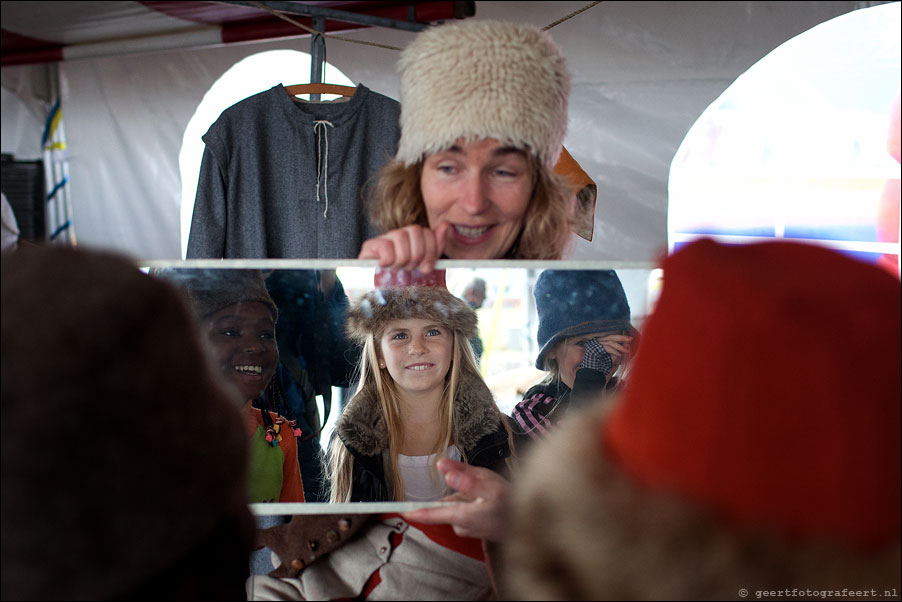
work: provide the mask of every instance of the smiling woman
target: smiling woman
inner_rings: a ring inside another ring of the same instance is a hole
[[[428,223],[434,224],[448,223],[444,254],[460,259],[475,259],[500,257],[513,247],[521,229],[533,186],[533,172],[525,152],[509,146],[503,146],[495,139],[485,139],[477,142],[461,142],[444,151],[428,156],[424,162],[421,175],[421,186]]]
[[[553,172],[566,131],[570,78],[564,57],[548,35],[531,26],[483,20],[439,26],[422,33],[406,48],[401,59],[401,137],[396,158],[383,169],[370,194],[370,218],[385,234],[364,242],[359,259],[378,259],[382,267],[430,270],[438,258],[465,259],[523,258],[528,259],[560,259],[564,252],[573,212],[571,192],[565,181]]]

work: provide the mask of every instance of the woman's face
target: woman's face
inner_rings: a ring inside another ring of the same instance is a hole
[[[275,337],[275,324],[267,306],[259,302],[248,302],[233,305],[225,308],[212,315],[207,322],[207,337],[215,352],[217,362],[226,378],[237,387],[247,401],[261,396],[276,370],[279,360],[279,355]]]
[[[532,194],[534,178],[524,151],[502,146],[497,140],[490,138],[468,143],[460,140],[448,150],[427,156],[423,165],[420,183],[430,228],[436,228],[442,221],[450,223],[444,254],[451,259],[491,259],[503,257],[510,250],[523,227],[525,213]]]
[[[613,338],[611,332],[607,333],[593,333],[565,339],[562,343],[558,344],[554,350],[548,353],[548,357],[557,361],[561,379],[571,390],[574,385],[576,372],[585,355],[585,344],[592,339],[596,339],[608,350],[607,340]],[[611,353],[609,349],[609,354],[613,363],[612,374],[620,364],[623,358],[618,352]],[[618,334],[617,340],[629,338]]]
[[[453,332],[446,327],[431,321],[417,318],[394,320],[390,322],[378,341],[378,356],[381,363],[402,392],[420,394],[439,392],[443,389],[452,359]]]

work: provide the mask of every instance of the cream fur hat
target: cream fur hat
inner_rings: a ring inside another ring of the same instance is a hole
[[[504,143],[533,152],[547,168],[552,169],[557,161],[567,129],[570,77],[564,56],[549,35],[530,25],[495,21],[466,21],[434,27],[418,35],[402,54],[399,64],[401,75],[401,137],[396,159],[409,166],[418,162],[424,155],[450,148],[458,138],[474,139],[494,138]]]

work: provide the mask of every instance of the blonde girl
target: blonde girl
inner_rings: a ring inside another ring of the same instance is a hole
[[[440,458],[447,457],[503,473],[512,452],[511,430],[479,373],[469,341],[476,335],[476,314],[467,304],[441,287],[415,286],[403,288],[389,288],[368,293],[348,310],[347,333],[364,348],[360,362],[358,390],[340,417],[330,446],[329,469],[332,502],[365,501],[433,501],[449,494],[434,465]]]

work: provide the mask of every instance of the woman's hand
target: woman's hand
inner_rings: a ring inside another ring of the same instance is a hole
[[[446,483],[457,492],[441,500],[462,502],[444,507],[426,508],[402,514],[406,520],[429,524],[452,524],[455,534],[465,537],[473,537],[497,541],[503,540],[507,532],[507,517],[509,513],[510,484],[505,478],[486,468],[472,466],[445,458],[438,462],[437,467],[444,476]]]
[[[441,222],[434,230],[416,225],[412,225],[390,231],[378,237],[367,240],[362,246],[358,259],[377,259],[381,268],[414,270],[418,268],[422,273],[430,273],[441,256],[445,245],[445,239],[449,226],[448,222]]]

